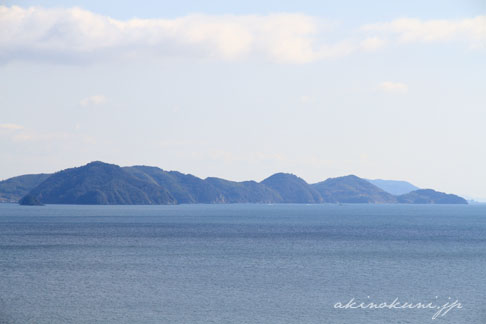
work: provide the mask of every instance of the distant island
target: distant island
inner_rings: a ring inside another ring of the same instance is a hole
[[[377,179],[371,180],[367,179],[367,181],[368,181],[382,189],[387,192],[397,196],[409,193],[416,190],[421,189],[406,181],[389,180]]]
[[[117,165],[96,161],[83,166],[67,169],[51,174],[25,175],[8,179],[0,182],[0,202],[18,202],[23,205],[62,204],[115,205],[191,204],[198,203],[214,204],[235,203],[304,203],[309,204],[332,203],[344,203],[391,204],[395,203],[414,204],[468,204],[465,199],[456,195],[443,193],[430,189],[420,189],[406,182],[386,180],[366,180],[354,175],[332,178],[313,184],[309,184],[298,176],[286,173],[277,173],[260,182],[250,181],[237,182],[213,177],[202,179],[195,176],[174,171],[166,171],[156,167],[144,166],[121,167]],[[396,195],[397,190],[402,194]]]

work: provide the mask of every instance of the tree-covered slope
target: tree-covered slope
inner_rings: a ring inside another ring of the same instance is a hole
[[[172,204],[177,202],[173,196],[164,188],[155,184],[145,181],[140,180],[116,165],[108,164],[100,162],[93,162],[84,166],[60,171],[51,176],[32,190],[29,194],[33,198],[44,204]]]
[[[174,171],[165,171],[159,168],[146,166],[121,167],[101,162],[93,162],[84,166],[63,170],[51,175],[34,175],[17,177],[2,182],[3,186],[11,191],[25,193],[20,203],[29,205],[42,204],[170,204],[193,203],[398,203],[467,203],[463,198],[430,190],[417,190],[404,195],[395,196],[379,188],[368,181],[353,175],[329,179],[310,185],[302,179],[292,174],[277,173],[260,182],[250,181],[237,182],[213,177],[202,179],[195,176]],[[9,191],[0,192],[5,196]],[[33,187],[29,192],[29,186]]]
[[[292,174],[284,173],[277,173],[260,182],[260,183],[272,189],[279,194],[281,198],[281,202],[290,203],[318,203],[322,202],[322,197],[315,189],[302,179]]]
[[[218,198],[219,192],[209,184],[199,178],[189,174],[185,174],[175,171],[165,171],[157,167],[143,166],[124,167],[123,169],[129,173],[142,180],[151,182],[168,190],[176,200],[179,203],[212,203],[219,202]]]
[[[467,204],[467,201],[463,198],[453,194],[448,194],[440,192],[430,189],[420,189],[403,195],[397,196],[397,200],[399,203],[418,204]]]
[[[167,189],[174,197],[178,203],[237,203],[276,202],[281,200],[280,196],[275,192],[269,188],[253,181],[237,182],[211,177],[204,180],[189,174],[185,174],[175,171],[165,171],[157,167],[141,166],[123,168],[142,180],[150,181],[159,185]]]
[[[334,178],[330,178],[324,181],[312,185],[320,194],[324,202],[339,203],[392,203],[396,202],[396,198],[392,195],[386,192],[367,181],[354,175],[345,176]]]
[[[17,202],[31,190],[45,180],[51,175],[49,174],[29,174],[10,178],[0,182],[0,202]]]
[[[218,178],[211,177],[204,180],[213,186],[220,194],[221,202],[232,203],[272,203],[283,202],[282,197],[274,190],[262,184],[252,181],[248,181],[240,182],[230,181]]]

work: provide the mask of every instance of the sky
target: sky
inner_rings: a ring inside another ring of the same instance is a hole
[[[276,172],[293,173],[312,183],[339,176],[354,174],[364,178],[406,180],[422,188],[429,188],[486,201],[486,61],[486,0],[448,1],[200,1],[0,1],[0,179],[28,173],[52,172],[98,160],[124,166],[144,164],[193,174],[200,177],[215,176],[233,180],[261,180]]]

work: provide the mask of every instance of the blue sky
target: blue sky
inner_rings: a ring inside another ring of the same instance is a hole
[[[406,16],[418,18],[428,18],[436,19],[469,17],[485,11],[486,3],[480,0],[430,0],[388,1],[376,0],[364,1],[346,0],[338,1],[324,0],[320,1],[312,0],[293,1],[289,0],[259,1],[252,0],[244,1],[210,0],[206,1],[189,1],[185,0],[177,1],[143,0],[135,2],[124,0],[86,1],[69,0],[57,1],[59,0],[45,1],[28,0],[26,1],[2,1],[2,4],[9,6],[16,5],[24,7],[35,6],[68,8],[73,7],[79,7],[119,19],[129,19],[134,17],[145,18],[172,18],[186,15],[192,13],[203,13],[215,15],[224,14],[266,14],[280,12],[298,12],[322,17],[353,21],[359,23],[371,20],[392,19]]]
[[[299,1],[236,2],[220,1],[139,1],[2,1],[0,9],[0,144],[0,179],[26,173],[49,172],[98,160],[124,165],[143,164],[194,174],[201,177],[216,176],[237,180],[262,179],[276,171],[292,172],[311,182],[353,173],[363,177],[408,180],[416,185],[486,199],[486,151],[484,147],[486,111],[486,10],[484,1]]]

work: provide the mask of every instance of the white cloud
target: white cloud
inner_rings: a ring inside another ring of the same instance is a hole
[[[399,93],[403,94],[408,92],[408,85],[398,82],[384,81],[386,82],[382,82],[379,86],[379,89],[385,92],[394,93]]]
[[[138,55],[199,57],[235,60],[253,56],[276,62],[289,63],[305,63],[320,59],[346,55],[353,51],[354,47],[347,42],[338,42],[334,44],[318,44],[317,39],[320,32],[318,19],[302,14],[239,15],[191,15],[173,19],[144,19],[118,20],[78,8],[64,9],[49,9],[38,7],[25,8],[0,6],[0,44],[1,60],[20,58],[83,59],[87,60],[100,57],[129,57]]]
[[[20,130],[24,129],[24,127],[20,125],[16,124],[12,124],[11,123],[7,124],[0,124],[0,129],[11,130]]]
[[[476,16],[478,17],[458,20],[423,20],[408,18],[397,19],[390,22],[365,25],[362,30],[376,33],[378,32],[396,39],[401,43],[412,42],[436,42],[463,41],[467,42],[471,48],[486,48],[486,16]]]
[[[105,96],[101,95],[95,95],[83,99],[80,101],[80,105],[83,106],[93,106],[102,104],[106,102],[107,100]]]
[[[394,39],[400,42],[466,40],[472,48],[484,46],[486,38],[486,16],[460,20],[437,20],[399,19],[394,21],[363,26],[358,33],[352,32],[349,36],[330,43],[322,42],[332,32],[322,26],[322,20],[308,15],[287,13],[263,15],[190,15],[172,19],[141,19],[119,20],[78,8],[52,8],[32,7],[28,8],[0,6],[0,63],[15,59],[37,59],[79,62],[125,58],[166,57],[174,56],[236,60],[255,58],[281,63],[305,63],[326,59],[345,56],[358,51],[375,51]]]
[[[369,37],[360,42],[361,48],[365,51],[375,51],[385,46],[386,42],[383,38],[378,37],[374,36],[375,37]]]

